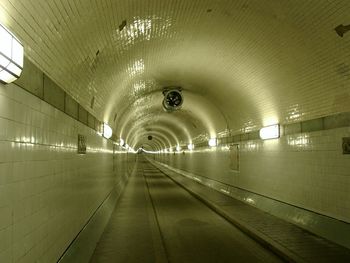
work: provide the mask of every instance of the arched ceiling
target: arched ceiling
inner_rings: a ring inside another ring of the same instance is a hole
[[[149,131],[154,130],[161,134],[158,144],[179,143],[188,143],[199,136],[212,137],[225,130],[238,131],[247,130],[278,122],[283,123],[298,121],[350,110],[350,33],[340,38],[333,29],[340,24],[350,24],[350,0],[325,1],[319,0],[273,0],[269,1],[253,0],[246,1],[218,0],[82,0],[78,1],[60,0],[0,0],[0,22],[12,30],[24,44],[26,56],[92,113],[112,126],[118,136],[130,138],[138,146]],[[167,113],[162,110],[162,89],[167,86],[182,86],[185,101],[181,112]],[[95,96],[94,108],[90,108],[90,101]],[[167,130],[176,132],[176,140]]]

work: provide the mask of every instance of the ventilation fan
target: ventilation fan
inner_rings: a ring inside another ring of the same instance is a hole
[[[162,104],[164,109],[168,112],[171,112],[180,109],[183,103],[183,98],[181,90],[182,89],[178,87],[176,88],[170,88],[164,89],[163,93],[164,97]]]

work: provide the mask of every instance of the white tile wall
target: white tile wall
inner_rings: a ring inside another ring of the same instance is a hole
[[[235,132],[276,123],[291,123],[349,111],[350,83],[350,38],[348,33],[341,39],[333,29],[340,24],[348,24],[350,20],[350,0],[327,1],[323,0],[275,1],[177,0],[92,1],[0,0],[0,22],[13,31],[24,44],[26,56],[83,106],[87,109],[95,96],[94,108],[90,112],[113,125],[115,113],[117,118],[115,129],[124,139],[128,130],[141,128],[151,123],[150,130],[159,125],[152,118],[154,113],[167,120],[172,120],[176,125],[170,126],[175,130],[179,122],[186,132],[175,133],[179,141],[188,143],[196,137],[208,133],[215,134],[228,128]],[[161,86],[183,86],[185,99],[181,119],[161,111]],[[121,33],[119,27],[124,19],[127,23]],[[169,128],[169,121],[160,125]]]
[[[116,179],[113,169],[113,145],[109,142],[96,134],[93,130],[69,117],[46,103],[14,85],[0,85],[0,262],[56,262],[66,248],[98,206],[112,189]],[[76,154],[77,133],[84,134],[87,138],[88,154],[84,155]]]
[[[272,198],[341,220],[350,223],[350,155],[342,155],[342,137],[350,137],[350,128],[343,128],[291,135],[282,137],[276,140],[265,140],[246,141],[240,143],[240,172],[230,171],[228,147],[217,147],[216,149],[197,151],[191,153],[162,156],[160,160],[173,167],[206,177]]]

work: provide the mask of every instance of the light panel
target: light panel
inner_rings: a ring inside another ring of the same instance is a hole
[[[279,124],[274,125],[268,126],[261,128],[259,134],[261,139],[270,139],[279,138],[280,136],[280,128]]]
[[[188,150],[193,150],[194,148],[194,144],[188,144],[187,148],[188,146]]]
[[[23,67],[23,56],[24,52],[23,50],[23,46],[15,36],[8,30],[0,24],[0,82],[5,83],[10,83],[14,81],[20,77]]]
[[[108,139],[112,137],[113,132],[112,129],[108,124],[104,123],[103,126],[103,136]]]
[[[211,147],[213,147],[217,146],[217,138],[210,138],[208,142],[208,145]]]

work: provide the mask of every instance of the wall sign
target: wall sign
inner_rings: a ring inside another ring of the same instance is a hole
[[[78,154],[86,154],[86,139],[84,135],[78,134]]]
[[[344,137],[343,140],[342,144],[343,154],[350,154],[350,137]]]

